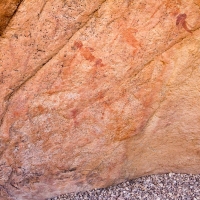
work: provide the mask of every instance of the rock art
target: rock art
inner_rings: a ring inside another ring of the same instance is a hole
[[[33,0],[13,1],[0,2],[0,10],[5,10],[4,14],[0,14],[0,33],[0,148],[0,199],[23,200],[31,199],[41,200],[69,192],[75,192],[104,187],[144,175],[169,172],[200,173],[200,29],[200,0],[149,1],[145,0],[134,1],[128,0],[98,0],[94,1],[86,0]],[[5,2],[12,3],[13,7],[7,6]]]

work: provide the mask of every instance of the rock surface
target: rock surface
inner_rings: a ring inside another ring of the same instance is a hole
[[[15,12],[20,4],[22,0],[1,0],[0,3],[0,35],[1,35],[7,26],[9,22],[12,18],[14,16]]]
[[[124,180],[149,174],[169,172],[200,173],[200,86],[200,0],[149,1],[141,0],[137,1],[123,0],[98,0],[94,1],[86,0],[69,1],[61,0],[23,0],[0,38],[0,153],[0,194],[2,199],[14,199],[18,200],[35,199],[44,199],[64,193],[80,191],[107,186],[118,183]]]

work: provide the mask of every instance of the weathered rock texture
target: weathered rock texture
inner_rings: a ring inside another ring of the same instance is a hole
[[[168,172],[200,173],[200,40],[200,0],[150,0],[98,0],[94,1],[88,0],[23,0],[0,38],[0,150],[0,187],[2,200],[8,198],[19,200],[35,199],[40,200],[63,193],[107,186],[128,179],[148,174]],[[21,1],[13,1],[17,4]]]
[[[1,0],[0,3],[0,35],[1,35],[9,22],[13,16],[14,16],[15,12],[22,1],[23,0]]]

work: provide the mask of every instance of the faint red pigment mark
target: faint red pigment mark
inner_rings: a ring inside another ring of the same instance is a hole
[[[192,31],[187,27],[187,23],[186,20],[187,16],[184,12],[184,14],[179,14],[177,17],[176,22],[176,26],[182,26],[187,32],[192,33]]]
[[[27,110],[27,104],[26,106],[27,100],[19,97],[16,101],[13,107],[13,117],[19,118],[17,117],[22,116],[26,114]]]
[[[101,67],[102,67],[106,66],[102,63],[102,59],[98,58],[94,60],[96,61],[95,62],[93,66],[93,67],[90,72],[92,80],[93,84],[94,83],[94,79],[98,78],[97,77],[98,75],[99,78],[97,79],[99,79],[102,73],[102,71],[97,70]]]
[[[81,54],[86,60],[93,61],[95,60],[95,56],[93,56],[93,54],[91,52],[91,48],[87,47],[81,49]]]
[[[102,59],[97,59],[94,66],[97,67],[103,67],[105,65],[102,63]]]
[[[96,101],[102,100],[105,96],[105,92],[102,91],[98,93],[96,99]]]
[[[81,56],[82,56],[87,60],[94,63],[93,67],[90,72],[92,79],[93,82],[95,77],[96,78],[98,70],[98,69],[96,68],[105,66],[102,61],[102,59],[98,58],[95,57],[92,52],[96,51],[91,47],[84,47],[82,42],[80,41],[75,41],[73,47],[75,49],[79,49]]]
[[[41,105],[37,106],[35,109],[35,113],[36,111],[37,115],[41,115],[45,110],[45,108]]]
[[[139,31],[135,28],[129,27],[128,28],[125,22],[124,21],[120,21],[118,22],[119,30],[120,34],[123,40],[129,45],[133,47],[133,55],[135,55],[136,51],[137,53],[139,47],[141,47],[141,42],[136,39],[134,35]]]
[[[75,41],[74,43],[74,47],[78,49],[80,49],[84,46],[83,45],[81,41]]]
[[[72,109],[71,112],[71,116],[74,122],[74,126],[76,127],[78,125],[77,118],[78,113],[79,115],[79,110],[75,108],[76,109]]]
[[[83,47],[83,43],[80,41],[75,41],[73,47],[73,48],[78,49],[79,49],[81,54],[86,60],[93,61],[95,60],[95,56],[92,56],[94,55],[90,52],[94,52],[94,49],[90,47]]]
[[[87,49],[88,49],[92,52],[96,51],[91,47],[87,47]]]
[[[87,60],[92,62],[93,61],[95,62],[94,66],[97,67],[101,67],[105,65],[102,63],[102,59],[98,58],[97,58],[91,53],[95,51],[92,47],[83,47],[83,43],[80,41],[75,41],[74,44],[73,48],[74,46],[75,48],[80,50],[81,55]]]
[[[136,41],[136,38],[132,35],[136,32],[137,32],[136,30],[132,28],[127,28],[129,29],[126,29],[122,31],[122,35],[126,42],[133,47],[136,48],[140,46],[141,46],[140,43],[140,41],[139,43],[137,39]]]
[[[71,114],[73,119],[75,119],[77,117],[78,113],[78,109],[73,109],[72,111],[71,109]]]

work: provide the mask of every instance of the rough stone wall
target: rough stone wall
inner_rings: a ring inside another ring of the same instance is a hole
[[[43,199],[63,193],[107,186],[129,179],[148,174],[170,172],[200,173],[200,86],[200,0],[166,0],[162,1],[152,0],[141,0],[137,1],[125,0],[98,0],[94,1],[86,0],[69,1],[61,0],[23,0],[6,27],[1,25],[2,35],[0,39],[0,155],[0,187],[2,199]]]
[[[0,3],[0,34],[1,36],[3,32],[7,26],[12,17],[14,16],[15,12],[20,4],[22,0],[1,0]]]

